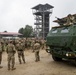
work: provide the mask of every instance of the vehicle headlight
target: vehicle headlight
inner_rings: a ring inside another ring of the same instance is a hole
[[[66,53],[66,56],[68,56],[68,53]]]
[[[68,53],[66,53],[66,56],[74,56],[74,54]]]

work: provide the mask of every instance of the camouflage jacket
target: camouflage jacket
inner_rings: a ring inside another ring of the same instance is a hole
[[[19,51],[23,51],[24,50],[24,46],[23,43],[18,44],[20,43],[16,44],[16,50]]]
[[[34,46],[34,50],[39,50],[40,48],[40,44],[39,43],[35,43]]]
[[[9,52],[15,53],[16,52],[15,47],[13,44],[8,44],[6,50],[7,53],[11,53]]]
[[[3,47],[0,43],[0,52],[3,52]]]

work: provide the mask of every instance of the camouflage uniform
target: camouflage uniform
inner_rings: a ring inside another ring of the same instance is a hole
[[[35,59],[36,63],[38,61],[40,61],[39,51],[40,49],[40,45],[37,41],[34,45],[34,49],[35,55],[36,61]]]
[[[15,70],[17,68],[14,68],[15,62],[15,57],[14,56],[16,52],[15,47],[12,43],[12,41],[10,41],[10,42],[7,46],[6,53],[7,51],[8,57],[8,69],[9,71],[11,67],[11,70]]]
[[[74,20],[74,18],[70,13],[67,17],[67,21],[66,25],[72,25]]]
[[[41,49],[44,49],[45,47],[45,40],[42,39],[41,42]]]
[[[31,42],[29,38],[27,41],[27,49],[29,50],[31,46]]]
[[[73,23],[76,24],[76,14],[73,15],[74,18]]]
[[[23,43],[19,42],[16,46],[16,47],[18,54],[19,63],[21,64],[22,63],[21,60],[21,56],[24,63],[25,63],[24,53],[24,49],[25,47]]]
[[[0,65],[2,61],[2,58],[3,46],[2,42],[0,42]],[[0,66],[1,69],[3,67],[1,66]]]

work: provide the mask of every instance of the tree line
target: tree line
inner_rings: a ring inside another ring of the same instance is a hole
[[[23,27],[18,30],[18,32],[22,34],[24,38],[25,37],[27,38],[30,37],[34,37],[34,31],[33,27],[29,25],[25,25],[24,29]]]

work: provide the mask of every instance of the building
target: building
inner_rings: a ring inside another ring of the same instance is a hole
[[[36,35],[37,33],[36,37],[43,37],[41,38],[45,39],[49,31],[49,25],[50,19],[49,21],[50,17],[50,13],[51,15],[52,13],[53,10],[52,10],[54,7],[48,4],[43,4],[45,5],[42,4],[40,4],[32,8],[33,14],[35,17],[35,21],[34,25],[36,25]]]
[[[12,38],[13,39],[19,37],[23,36],[22,35],[21,33],[13,32],[0,32],[0,38],[5,38],[3,39],[7,38],[5,39],[11,39]]]

